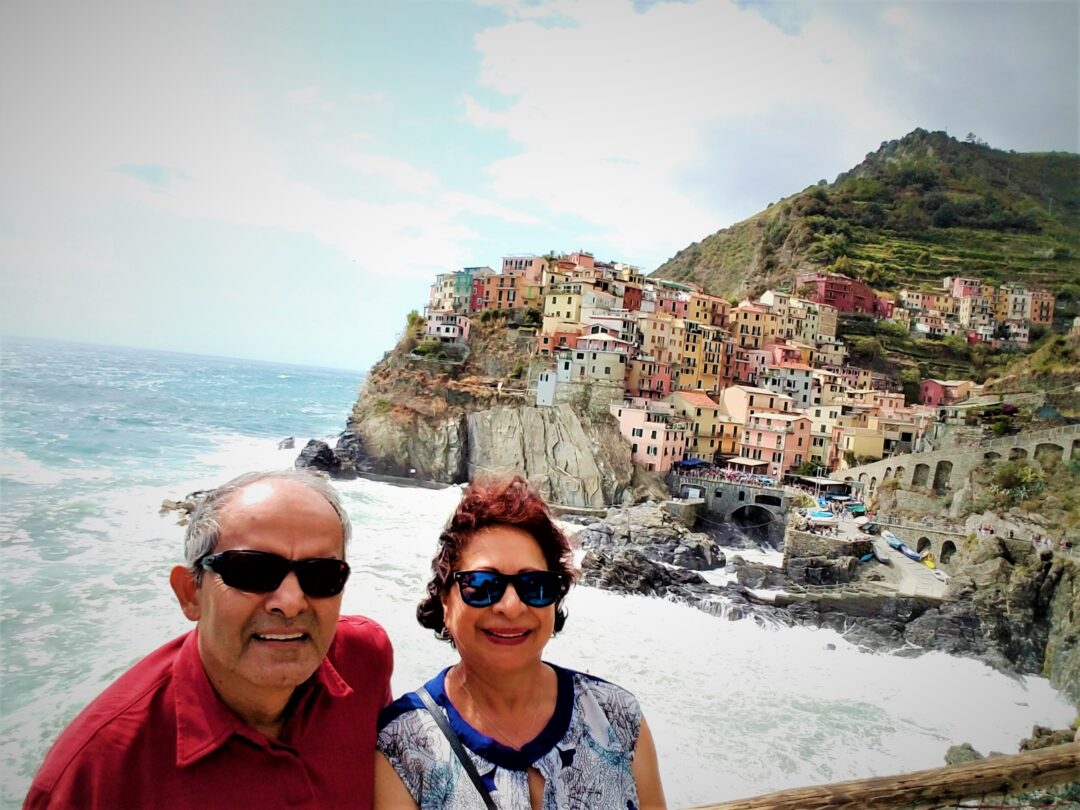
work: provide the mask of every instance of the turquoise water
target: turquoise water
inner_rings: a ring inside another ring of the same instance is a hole
[[[0,554],[0,807],[18,807],[36,768],[57,734],[83,706],[140,657],[189,628],[166,582],[169,568],[181,561],[182,531],[171,514],[159,515],[160,502],[217,484],[245,470],[289,467],[308,437],[332,437],[343,428],[361,377],[356,373],[123,349],[4,339],[0,383]],[[1075,711],[1040,678],[1009,678],[976,662],[932,654],[910,659],[865,653],[834,632],[800,628],[765,628],[751,620],[725,621],[673,603],[577,587],[568,598],[569,623],[545,651],[550,660],[614,680],[638,695],[655,736],[670,806],[683,808],[802,785],[935,767],[950,744],[967,740],[981,750],[1012,750],[1034,723],[1063,727]],[[371,616],[385,625],[395,646],[394,693],[411,689],[454,659],[452,650],[416,625],[415,614],[438,533],[461,492],[407,489],[361,480],[337,484],[355,527],[349,558],[353,570],[342,609]],[[296,450],[277,449],[284,436],[296,436]]]

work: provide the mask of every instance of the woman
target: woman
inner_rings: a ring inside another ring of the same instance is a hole
[[[446,718],[479,775],[480,788],[474,784],[450,742],[416,690],[382,710],[376,757],[375,808],[485,808],[482,788],[497,808],[558,808],[665,808],[653,739],[633,695],[606,681],[544,662],[541,655],[549,639],[567,620],[561,604],[573,580],[568,543],[538,495],[519,476],[512,480],[470,485],[440,538],[426,597],[417,610],[418,621],[457,649],[461,660],[424,684],[437,713]]]

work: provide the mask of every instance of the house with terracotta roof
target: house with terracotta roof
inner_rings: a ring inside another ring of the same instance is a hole
[[[670,396],[670,401],[676,413],[683,417],[688,426],[685,436],[684,458],[694,458],[714,464],[726,451],[733,448],[741,426],[723,412],[719,403],[703,393],[694,391],[676,391]]]

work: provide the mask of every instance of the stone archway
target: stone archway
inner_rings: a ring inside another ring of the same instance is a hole
[[[905,473],[905,468],[902,466],[897,466],[894,476],[898,484],[903,484],[903,481]]]
[[[867,473],[860,473],[858,478],[858,482],[865,485],[867,483],[868,477]]]
[[[920,463],[915,466],[912,482],[912,486],[917,487],[924,487],[928,484],[930,468],[928,464]]]
[[[758,543],[769,543],[775,548],[782,548],[783,543],[784,519],[762,506],[754,504],[748,504],[735,509],[731,514],[729,520],[730,524],[744,535]]]
[[[954,542],[949,539],[942,544],[940,556],[938,562],[942,564],[948,564],[956,552],[957,548]]]
[[[1072,460],[1080,458],[1080,439],[1074,439],[1072,443],[1070,455],[1070,460]]]
[[[871,476],[869,483],[869,488],[868,493],[869,497],[873,497],[876,491],[877,484],[877,480],[876,476]]]
[[[929,538],[923,536],[918,539],[917,544],[916,551],[920,553],[927,551],[932,549],[932,543]]]
[[[933,489],[936,494],[944,494],[949,490],[951,474],[953,466],[952,462],[947,460],[941,460],[936,465],[933,484]]]
[[[883,482],[891,478],[894,470],[890,467],[888,467],[883,474],[882,479]]]
[[[1033,456],[1034,460],[1041,465],[1051,464],[1062,461],[1064,457],[1064,449],[1058,444],[1045,442],[1047,443],[1039,443],[1036,447]]]
[[[984,460],[991,461],[995,461],[1001,458],[1001,454],[994,451],[988,451],[983,456]]]
[[[1009,453],[1008,460],[1011,461],[1025,460],[1028,456],[1027,450],[1021,447],[1012,447]]]

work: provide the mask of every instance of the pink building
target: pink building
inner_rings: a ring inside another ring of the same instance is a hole
[[[944,286],[954,298],[961,298],[974,297],[980,295],[982,283],[979,279],[956,277],[946,279]]]
[[[744,458],[769,462],[765,473],[779,481],[784,473],[797,467],[809,458],[810,436],[812,423],[809,417],[796,414],[781,414],[769,412],[752,412],[747,419],[739,454]]]
[[[936,407],[958,403],[968,398],[974,385],[973,381],[963,380],[946,380],[928,379],[921,382],[919,400],[922,404]]]
[[[619,423],[620,431],[631,445],[632,460],[641,465],[647,470],[661,473],[667,472],[674,463],[682,460],[686,429],[685,422],[676,416],[671,405],[663,402],[639,400],[633,403],[612,404],[609,410]]]

